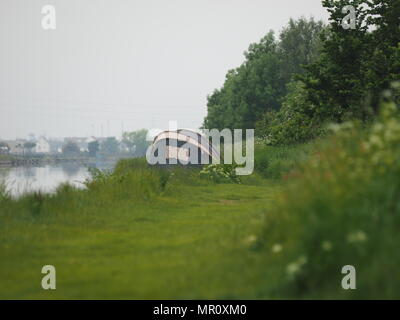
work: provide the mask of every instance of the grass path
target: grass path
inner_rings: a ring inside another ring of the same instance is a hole
[[[39,216],[10,214],[0,215],[0,255],[0,298],[37,298],[42,299],[75,298],[180,299],[201,298],[205,299],[262,298],[266,283],[264,256],[255,247],[257,236],[279,187],[272,184],[257,186],[228,184],[205,186],[183,186],[178,195],[173,193],[162,195],[150,201],[125,200],[117,203],[95,204],[79,207],[79,202],[65,201],[51,207],[51,213]],[[41,267],[46,264],[55,265],[57,272],[57,289],[52,291],[41,290]]]

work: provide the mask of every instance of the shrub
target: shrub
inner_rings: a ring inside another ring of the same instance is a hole
[[[286,145],[302,143],[306,142],[324,134],[324,125],[316,111],[314,106],[308,102],[303,84],[300,82],[291,82],[288,87],[288,93],[283,102],[282,107],[279,111],[266,112],[256,124],[256,134],[264,138],[267,145]]]
[[[286,174],[290,173],[293,169],[297,167],[299,163],[307,159],[314,145],[310,143],[311,144],[307,144],[292,146],[273,146],[257,145],[255,151],[255,170],[264,177],[267,178],[277,179],[281,178]]]
[[[200,172],[200,176],[212,181],[216,183],[241,183],[240,177],[236,173],[237,165],[229,164],[212,164],[204,167]]]
[[[142,165],[136,166],[134,165],[141,162],[134,161],[132,162],[124,160],[122,163],[118,163],[114,171],[103,171],[96,169],[90,169],[91,177],[84,182],[85,185],[88,191],[94,193],[103,194],[105,198],[121,199],[126,198],[148,199],[155,195],[159,194],[165,186],[167,180],[156,170]]]
[[[4,181],[0,181],[0,204],[9,200],[10,198],[10,194],[7,189],[7,187]]]
[[[381,115],[371,127],[366,130],[361,128],[355,123],[347,123],[333,127],[337,133],[329,139],[330,143],[324,147],[299,169],[299,176],[291,181],[279,202],[276,210],[268,214],[263,243],[268,250],[271,261],[270,272],[273,272],[280,290],[279,295],[308,298],[313,297],[324,298],[400,298],[399,278],[392,276],[397,273],[400,262],[400,252],[396,246],[400,240],[400,113],[394,103],[387,103],[382,110]],[[342,277],[341,268],[345,265],[356,266],[358,290],[350,292],[343,290],[340,285]],[[274,250],[279,245],[280,251]]]

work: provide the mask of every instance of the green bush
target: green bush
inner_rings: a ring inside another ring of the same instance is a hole
[[[298,170],[298,176],[291,179],[275,210],[268,214],[263,239],[270,260],[269,271],[276,280],[276,287],[267,288],[269,292],[282,297],[321,298],[400,298],[400,279],[396,276],[400,262],[400,252],[397,247],[400,239],[400,115],[395,103],[388,103],[383,107],[380,118],[367,130],[360,128],[357,124],[347,123],[335,126],[336,134]],[[357,271],[357,290],[344,291],[341,287],[341,268],[346,265],[354,265]]]
[[[212,164],[204,167],[200,172],[200,176],[205,178],[213,182],[218,183],[241,183],[240,177],[236,173],[237,165],[229,164]]]
[[[124,160],[117,165],[114,171],[103,171],[96,169],[90,169],[91,177],[84,182],[88,192],[92,193],[103,194],[106,198],[120,199],[127,198],[148,199],[159,194],[165,187],[167,178],[157,170],[152,169],[151,167],[142,165],[142,163],[137,161],[128,161]]]
[[[167,189],[167,185],[171,185],[172,189],[175,185],[179,185],[186,184],[195,185],[204,184],[204,182],[200,181],[198,174],[200,170],[200,168],[196,166],[164,165],[155,165],[153,166],[148,164],[145,158],[136,158],[132,159],[128,159],[120,160],[117,164],[114,170],[114,174],[118,175],[122,175],[134,171],[141,171],[150,172],[158,177],[160,186],[162,190]]]
[[[6,185],[4,181],[0,181],[0,205],[4,202],[8,201],[10,199],[10,195],[7,189]]]
[[[313,144],[309,143],[309,144],[286,146],[266,146],[262,144],[257,145],[255,149],[255,170],[265,178],[280,179],[285,175],[290,173],[293,169],[297,167],[299,163],[307,159],[313,148]]]
[[[288,145],[302,143],[309,141],[324,134],[324,124],[321,118],[327,117],[318,113],[314,106],[307,101],[306,93],[302,82],[291,82],[288,87],[288,93],[283,102],[282,107],[279,111],[266,112],[256,124],[256,131],[257,135],[262,137],[267,145]]]

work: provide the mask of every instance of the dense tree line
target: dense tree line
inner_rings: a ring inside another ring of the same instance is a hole
[[[220,90],[216,90],[208,99],[208,114],[204,122],[205,128],[256,128],[256,133],[272,144],[283,144],[303,142],[322,134],[327,123],[358,119],[366,122],[377,114],[382,92],[400,78],[400,0],[324,0],[323,5],[330,14],[329,25],[325,28],[322,23],[309,19],[291,20],[277,40],[271,31],[259,43],[251,45],[245,55],[246,59],[242,66],[228,73],[224,86]],[[346,15],[342,9],[351,4],[356,10],[355,28],[344,28],[342,23]]]
[[[320,46],[319,35],[323,27],[322,22],[312,19],[308,20],[303,18],[296,21],[291,20],[280,34],[278,40],[275,34],[271,31],[257,43],[251,44],[245,54],[245,62],[239,67],[228,72],[223,87],[208,97],[208,114],[204,121],[204,128],[254,128],[257,119],[267,111],[279,110],[282,98],[286,95],[287,91],[286,85],[291,79],[294,74],[302,74],[304,70],[301,65],[311,63],[318,55],[318,51]]]

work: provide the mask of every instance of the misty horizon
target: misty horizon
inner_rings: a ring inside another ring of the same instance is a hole
[[[0,52],[0,111],[0,139],[27,138],[29,134],[56,138],[67,137],[111,136],[120,137],[122,132],[142,129],[167,128],[169,120],[176,120],[180,128],[199,128],[206,114],[207,95],[223,85],[227,71],[238,67],[244,60],[243,54],[251,43],[257,42],[271,29],[277,33],[286,25],[290,18],[308,17],[312,16],[325,20],[327,14],[319,0],[312,0],[302,3],[285,0],[279,2],[271,1],[188,1],[174,0],[167,3],[159,1],[84,1],[45,1],[3,0],[0,5],[0,37],[2,45]],[[56,8],[57,30],[43,30],[41,26],[41,7],[46,4],[51,4]]]

